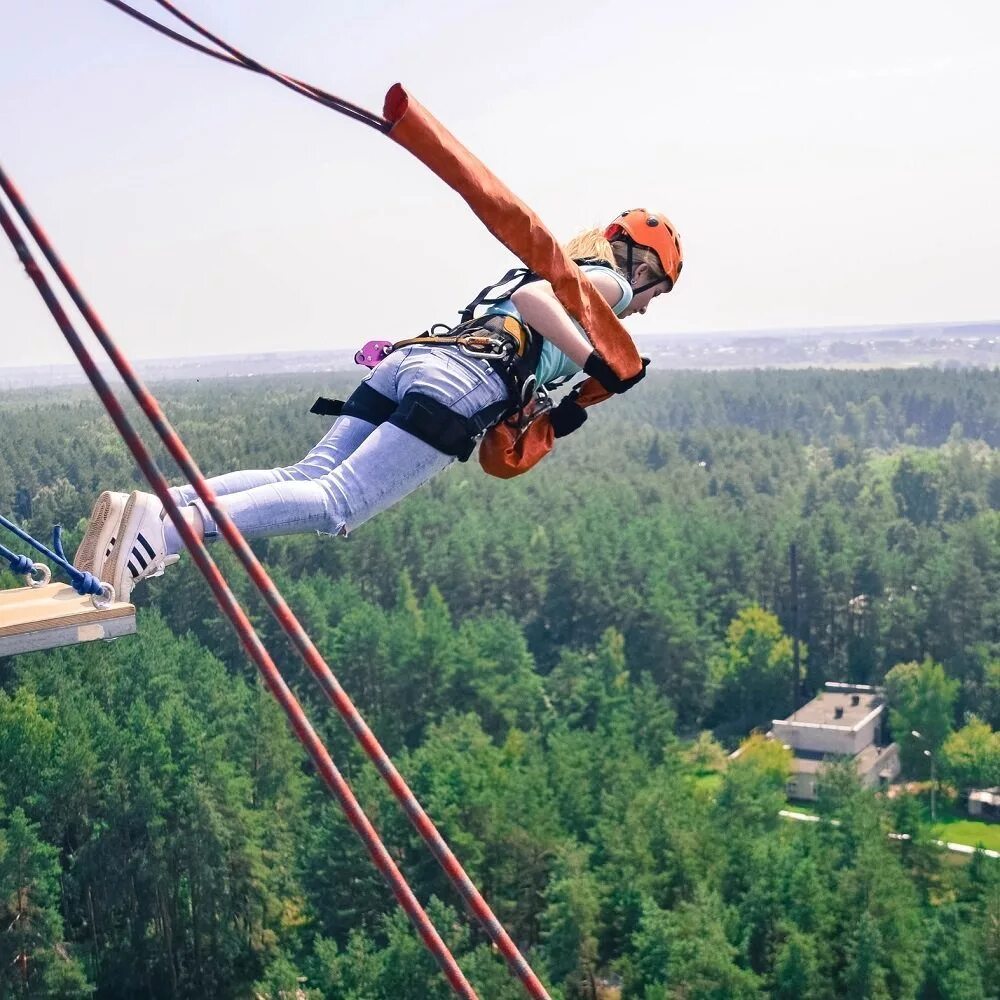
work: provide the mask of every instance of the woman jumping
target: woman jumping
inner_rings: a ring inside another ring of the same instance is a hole
[[[539,388],[552,389],[583,371],[612,393],[626,392],[644,376],[645,368],[631,379],[620,380],[557,300],[548,282],[529,275],[509,294],[476,300],[487,308],[481,317],[470,307],[463,323],[438,337],[432,333],[394,345],[342,407],[332,428],[301,462],[286,468],[232,472],[208,481],[220,504],[247,539],[310,531],[342,536],[397,502],[459,458],[465,461],[485,431],[523,406]],[[679,236],[665,216],[639,209],[623,213],[606,228],[579,234],[565,247],[619,318],[644,312],[654,298],[672,289],[684,263]],[[135,583],[157,575],[178,559],[184,543],[156,495],[138,491],[128,494],[105,491],[97,500],[74,564],[113,585],[118,601],[128,601]],[[189,525],[208,542],[218,537],[218,525],[191,485],[170,490]],[[586,418],[585,411],[568,396],[549,413],[556,438],[576,430]]]

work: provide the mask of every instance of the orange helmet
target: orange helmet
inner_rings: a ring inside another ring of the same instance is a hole
[[[679,235],[673,225],[663,214],[648,212],[644,209],[636,209],[623,212],[605,230],[605,237],[610,241],[624,237],[628,246],[628,257],[627,268],[631,278],[633,246],[642,246],[653,250],[659,259],[664,273],[673,287],[683,266],[683,253]]]

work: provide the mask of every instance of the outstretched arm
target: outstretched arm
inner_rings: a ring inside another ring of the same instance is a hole
[[[582,368],[595,348],[578,328],[556,298],[548,281],[536,281],[517,289],[511,297],[511,301],[526,323],[534,329]],[[597,271],[587,275],[603,297],[613,306],[621,299],[622,292],[618,282],[611,276]]]

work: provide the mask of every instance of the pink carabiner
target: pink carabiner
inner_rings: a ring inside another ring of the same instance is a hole
[[[362,349],[355,354],[354,363],[373,369],[392,352],[392,342],[383,340],[374,340],[366,343]]]

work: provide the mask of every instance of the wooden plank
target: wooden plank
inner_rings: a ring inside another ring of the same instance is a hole
[[[78,595],[70,586],[63,584],[50,584],[44,587],[0,591],[0,657],[96,640],[106,640],[136,632],[135,606],[125,603],[116,603],[105,609],[95,608],[90,598]]]

